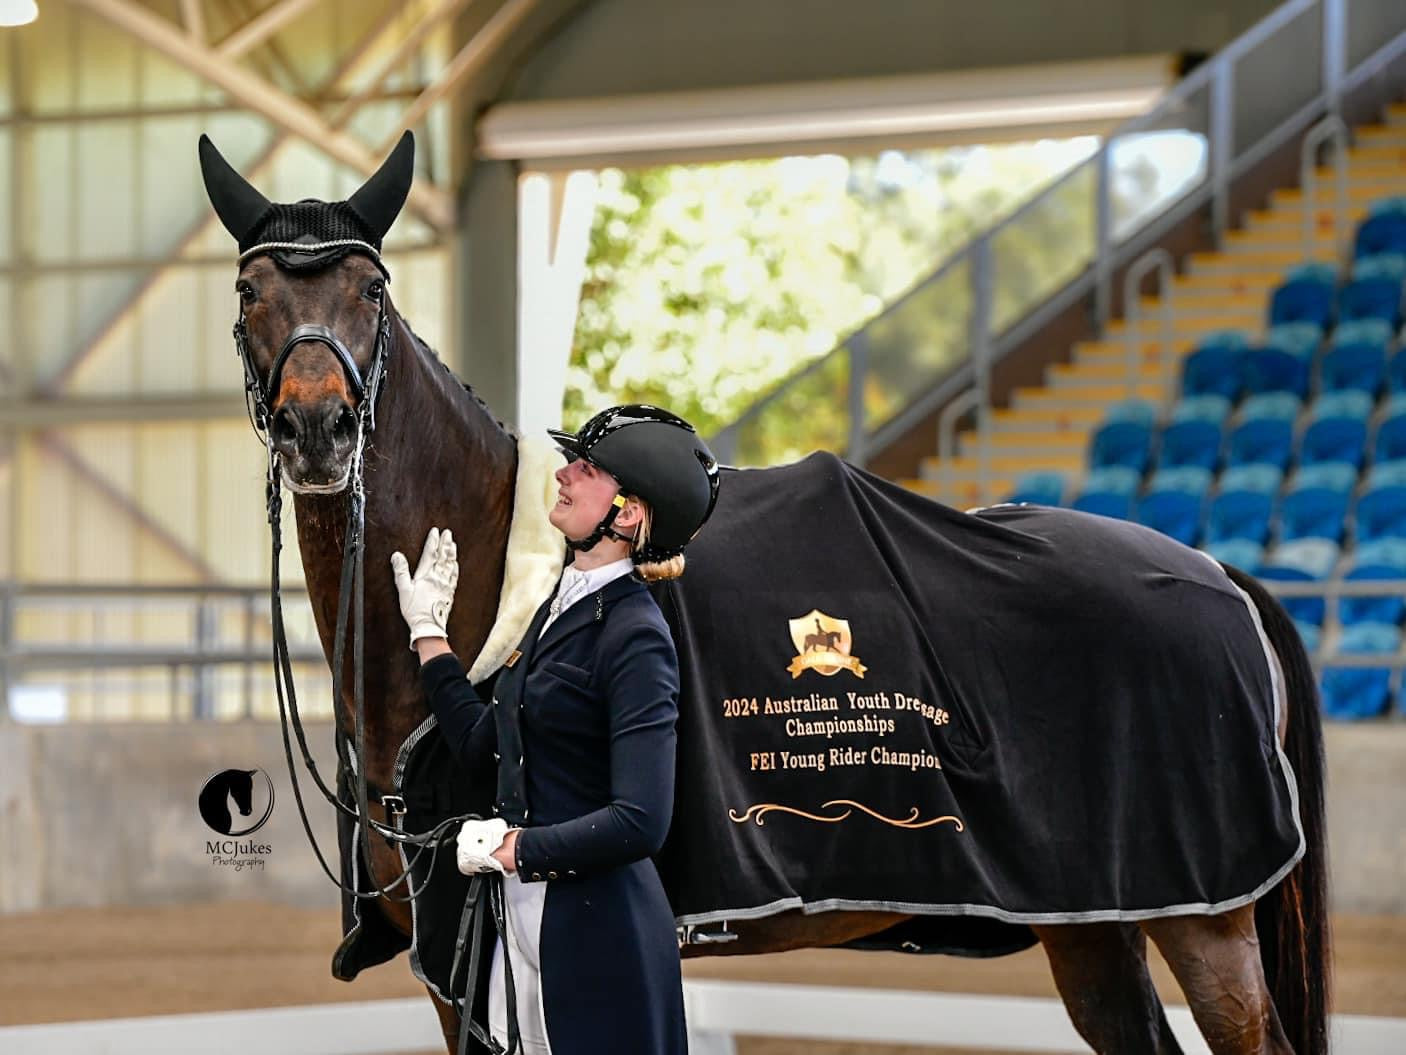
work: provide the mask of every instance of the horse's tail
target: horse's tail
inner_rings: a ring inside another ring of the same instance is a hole
[[[1324,749],[1316,679],[1298,631],[1282,606],[1255,578],[1229,566],[1222,565],[1233,582],[1252,598],[1269,641],[1278,657],[1284,674],[1288,717],[1284,749],[1297,783],[1300,818],[1307,847],[1302,859],[1276,889],[1261,898],[1255,910],[1263,967],[1281,1022],[1294,1051],[1302,1055],[1322,1055],[1328,1051],[1327,1020],[1330,984],[1328,896],[1326,849]]]

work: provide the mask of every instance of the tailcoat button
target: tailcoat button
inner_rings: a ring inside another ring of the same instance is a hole
[[[567,875],[573,877],[577,874],[575,870],[568,870]]]
[[[535,881],[540,881],[542,877],[540,873],[533,872],[532,879]]]
[[[548,880],[554,880],[558,878],[557,872],[553,871],[548,871]]]

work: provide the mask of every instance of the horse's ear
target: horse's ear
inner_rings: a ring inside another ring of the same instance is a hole
[[[198,152],[204,182],[208,196],[220,220],[237,242],[242,244],[244,238],[270,207],[271,203],[234,169],[222,156],[207,135],[201,134],[199,141]]]
[[[414,134],[407,130],[382,166],[348,199],[348,203],[373,232],[378,243],[389,229],[403,207],[413,181],[414,171]]]

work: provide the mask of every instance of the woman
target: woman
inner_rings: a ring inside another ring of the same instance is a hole
[[[685,567],[682,551],[713,510],[718,486],[717,463],[687,421],[658,408],[629,404],[596,414],[577,434],[549,431],[569,461],[556,474],[560,497],[548,515],[575,557],[498,678],[491,707],[479,699],[445,637],[458,567],[452,535],[432,529],[413,579],[402,553],[391,557],[402,611],[421,662],[424,688],[446,742],[464,768],[498,765],[498,793],[493,820],[465,822],[459,837],[459,868],[466,873],[496,869],[504,874],[510,958],[519,1028],[525,1052],[667,1055],[686,1051],[680,969],[673,917],[651,857],[663,844],[672,812],[678,685],[677,659],[667,625],[643,581],[678,577]],[[492,1036],[507,1044],[504,942],[499,938],[489,975],[488,1018]]]

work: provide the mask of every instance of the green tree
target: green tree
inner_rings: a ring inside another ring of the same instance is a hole
[[[850,160],[832,155],[602,173],[565,396],[564,419],[571,427],[611,401],[643,401],[669,406],[711,435],[735,420],[750,404],[807,363],[825,353],[1041,185],[1091,155],[1096,141],[1083,139],[878,155]],[[880,422],[966,353],[969,293],[965,270],[956,269],[917,291],[872,334],[865,416]],[[992,248],[997,272],[994,309],[998,328],[1015,320],[1084,266],[1093,248],[1092,166],[1084,165],[1050,201],[1004,232]],[[757,460],[772,461],[802,453],[818,444],[842,447],[845,435],[847,367],[842,354],[754,427]]]

